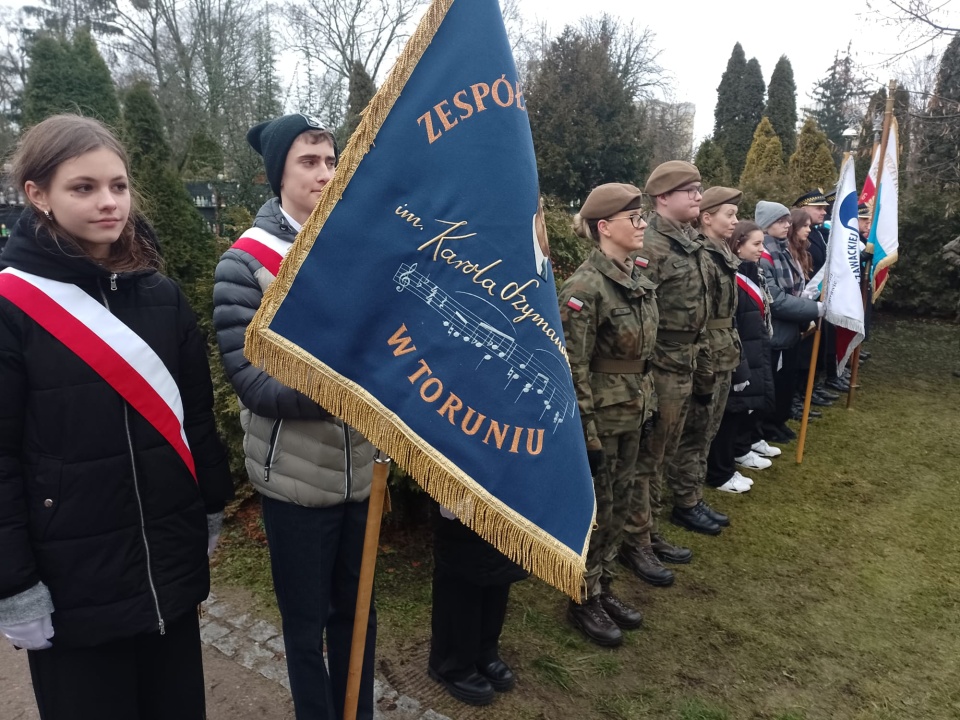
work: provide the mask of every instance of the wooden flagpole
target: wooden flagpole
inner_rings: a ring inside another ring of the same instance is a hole
[[[880,190],[890,132],[896,86],[896,80],[889,80],[888,93],[885,108],[876,185],[877,198],[874,204],[874,213],[880,197]],[[852,409],[856,390],[859,385],[859,364],[862,341],[855,349],[851,361],[851,368],[850,389],[848,393],[846,408]],[[870,294],[872,258],[870,264],[861,275],[861,293],[866,317],[867,304],[871,301]],[[872,226],[874,218],[870,218]]]
[[[375,462],[369,502],[359,580],[351,649],[344,706],[343,720],[356,720],[358,708],[360,686],[369,614],[372,598],[378,546],[387,482],[391,460],[378,450]]]
[[[811,406],[813,389],[815,384],[815,379],[817,367],[817,360],[821,337],[821,319],[818,319],[814,336],[803,407],[803,411],[798,439],[796,459],[797,464],[802,464],[807,430],[809,422],[809,413]]]

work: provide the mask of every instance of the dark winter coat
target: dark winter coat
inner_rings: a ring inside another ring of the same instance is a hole
[[[54,644],[70,647],[90,646],[158,630],[167,622],[194,611],[209,591],[206,514],[220,511],[233,492],[226,455],[216,432],[206,343],[186,299],[174,282],[152,270],[114,275],[88,258],[68,254],[37,224],[34,212],[23,213],[4,251],[3,261],[10,267],[77,286],[108,308],[156,352],[177,383],[183,403],[185,432],[196,464],[196,482],[176,450],[98,374],[11,302],[0,298],[0,487],[0,603],[9,603],[45,584],[53,598]]]
[[[808,250],[811,256],[812,263],[811,270],[811,277],[817,273],[824,266],[826,259],[827,241],[826,239],[829,231],[822,225],[812,226],[808,238],[809,245]]]
[[[818,317],[818,302],[801,297],[805,282],[802,269],[789,252],[786,239],[779,239],[765,234],[764,241],[765,252],[760,262],[768,290],[772,299],[771,310],[773,321],[773,336],[771,342],[773,348],[778,349],[792,348],[799,342],[802,330]]]
[[[726,407],[726,412],[746,412],[750,410],[765,413],[773,410],[774,388],[770,346],[770,325],[751,295],[738,286],[738,298],[736,314],[736,321],[742,347],[742,361],[734,376],[732,383],[737,384],[749,379],[749,386],[738,392],[731,388]],[[764,279],[757,263],[742,262],[738,272],[749,278],[760,288],[764,289]],[[764,291],[765,302],[769,301]],[[771,311],[767,305],[766,314]]]

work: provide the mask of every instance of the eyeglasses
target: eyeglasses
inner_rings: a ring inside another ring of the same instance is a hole
[[[673,192],[686,192],[688,199],[694,199],[696,195],[703,195],[704,189],[702,185],[693,187],[679,188]]]
[[[643,214],[632,214],[630,215],[611,218],[607,218],[606,221],[609,222],[622,219],[627,219],[631,221],[632,226],[636,229],[640,229],[640,228],[644,221]]]

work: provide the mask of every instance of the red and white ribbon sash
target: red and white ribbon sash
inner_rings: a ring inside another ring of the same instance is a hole
[[[278,274],[283,258],[293,244],[281,240],[261,229],[255,227],[247,230],[232,246],[250,254],[274,276]]]
[[[740,273],[737,273],[737,284],[759,307],[761,314],[765,316],[766,310],[763,292],[750,278]]]
[[[9,268],[0,272],[0,295],[14,304],[73,352],[112,387],[165,438],[176,451],[196,481],[196,470],[185,432],[183,404],[176,382],[159,356],[144,340],[100,303],[75,285],[56,281]]]

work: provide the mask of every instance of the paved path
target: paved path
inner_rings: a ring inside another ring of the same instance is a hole
[[[282,635],[274,625],[230,605],[211,594],[201,621],[208,716],[209,720],[295,720],[286,670]],[[0,640],[0,719],[5,720],[39,720],[24,652],[15,650],[4,640]],[[376,720],[451,720],[445,716],[420,706],[416,699],[397,693],[382,677],[375,680]]]

